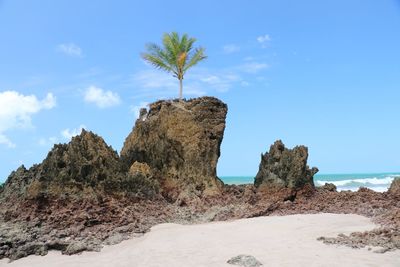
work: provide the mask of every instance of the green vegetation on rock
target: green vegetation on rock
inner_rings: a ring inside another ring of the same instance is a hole
[[[189,37],[186,33],[181,36],[177,32],[165,33],[162,40],[163,48],[156,44],[152,43],[147,44],[147,53],[142,53],[142,58],[157,68],[173,74],[180,82],[180,89],[179,98],[182,99],[183,82],[184,76],[187,70],[207,57],[204,53],[204,48],[193,48],[193,44],[197,39]]]

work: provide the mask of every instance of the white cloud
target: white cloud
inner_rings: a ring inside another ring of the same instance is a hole
[[[89,86],[85,91],[84,96],[84,100],[89,103],[92,103],[96,104],[99,108],[105,108],[114,106],[119,105],[121,101],[119,96],[118,94],[111,91],[104,91],[103,89],[93,86]]]
[[[15,91],[5,91],[0,93],[0,144],[4,144],[10,147],[15,147],[15,145],[5,134],[6,131],[17,128],[24,128],[31,127],[31,118],[33,114],[37,113],[42,110],[48,109],[52,109],[56,104],[56,99],[52,93],[48,93],[44,99],[40,100],[34,95],[24,95],[19,93]]]
[[[58,138],[54,137],[50,137],[48,138],[40,138],[38,142],[39,145],[42,146],[51,146],[58,142]]]
[[[147,108],[147,107],[149,104],[149,102],[143,101],[141,102],[137,105],[135,105],[131,106],[131,111],[134,112],[135,116],[135,118],[139,118],[140,112],[141,109],[143,108]]]
[[[82,49],[77,45],[73,43],[64,43],[58,45],[57,48],[58,51],[70,56],[81,57],[83,54]]]
[[[168,98],[174,98],[178,96],[179,90],[179,83],[177,79],[170,74],[165,72],[164,72],[151,68],[137,72],[131,77],[131,82],[127,85],[137,87],[136,89],[137,93],[135,97],[138,98],[145,97],[152,98],[156,97],[161,99]],[[199,88],[198,84],[192,82],[189,75],[186,75],[183,84],[183,91],[184,97],[201,96],[205,94],[205,92]]]
[[[227,54],[235,53],[236,52],[240,51],[240,47],[237,45],[233,44],[230,44],[223,46],[223,52]]]
[[[195,67],[186,73],[183,82],[183,93],[185,98],[202,96],[213,92],[224,92],[228,91],[233,87],[245,87],[251,85],[245,79],[254,75],[269,67],[269,65],[263,62],[258,62],[252,57],[245,57],[241,65],[236,65],[220,69],[215,69]],[[179,90],[179,83],[177,79],[170,74],[153,68],[147,65],[145,69],[134,73],[129,81],[125,86],[134,87],[136,92],[135,99],[152,98],[164,99],[167,98],[177,98]]]
[[[139,71],[132,76],[133,80],[139,84],[144,88],[162,88],[162,87],[167,89],[174,88],[174,89],[178,88],[178,80],[175,78],[170,74],[157,70],[152,69],[148,69],[148,70]]]
[[[257,41],[260,43],[263,48],[267,47],[267,45],[271,40],[270,36],[267,34],[257,37]]]
[[[68,129],[70,128],[64,129],[61,133],[62,137],[68,140],[69,140],[73,137],[79,135],[82,131],[82,130],[86,128],[86,126],[82,124],[77,128],[72,129]]]
[[[10,148],[15,148],[16,146],[16,144],[15,144],[4,135],[2,134],[0,134],[0,144],[2,144],[8,146]]]
[[[244,72],[248,73],[252,73],[253,74],[257,73],[262,70],[269,67],[269,65],[265,63],[254,62],[250,62],[239,66],[238,69],[239,69]]]
[[[218,92],[223,92],[227,91],[235,84],[243,80],[242,79],[235,69],[235,71],[227,70],[210,70],[206,68],[192,68],[186,75],[183,82],[183,91],[184,97],[197,97],[206,95],[210,90],[214,90]],[[128,84],[131,86],[135,86],[138,93],[136,98],[147,97],[155,98],[153,97],[162,98],[177,97],[179,92],[179,84],[177,79],[170,74],[153,69],[149,69],[147,70],[139,71],[132,76],[132,80],[133,84]]]
[[[210,87],[214,89],[219,92],[225,92],[229,90],[234,84],[242,80],[242,79],[239,75],[228,71],[219,73],[217,72],[211,72],[206,70],[205,71],[193,75],[194,80],[198,80],[203,83],[202,86],[208,88],[206,87]]]

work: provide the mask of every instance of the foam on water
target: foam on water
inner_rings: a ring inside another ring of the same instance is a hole
[[[387,191],[390,186],[392,182],[396,177],[400,177],[400,173],[373,173],[369,174],[346,174],[316,175],[314,178],[314,182],[316,186],[321,186],[327,183],[331,183],[336,185],[338,191],[350,190],[351,191],[357,191],[361,187],[365,187],[378,192],[383,192]],[[250,176],[224,176],[226,177],[221,177],[222,181],[227,184],[246,184],[254,182],[254,177]]]

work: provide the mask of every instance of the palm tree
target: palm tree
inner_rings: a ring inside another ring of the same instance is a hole
[[[171,73],[179,80],[180,86],[179,99],[182,99],[182,91],[184,75],[189,68],[195,65],[200,61],[206,58],[204,52],[204,48],[201,47],[193,49],[193,45],[196,40],[195,38],[189,38],[187,34],[183,34],[181,38],[177,32],[173,32],[169,34],[165,33],[162,40],[163,48],[156,44],[150,43],[146,45],[147,53],[141,53],[142,58],[157,68]]]

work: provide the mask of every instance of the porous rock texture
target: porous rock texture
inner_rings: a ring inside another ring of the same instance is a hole
[[[396,177],[398,178],[395,178],[392,182],[390,187],[388,191],[390,194],[400,197],[400,177]]]
[[[184,101],[175,100],[169,101],[159,101],[150,105],[149,111],[143,110],[132,131],[126,139],[121,152],[121,158],[126,169],[136,162],[148,165],[152,174],[159,183],[162,195],[171,202],[177,201],[181,204],[186,204],[199,198],[214,196],[221,194],[223,184],[216,175],[216,168],[225,127],[225,120],[227,112],[227,105],[218,99],[211,97],[203,97]]]
[[[263,265],[262,263],[257,260],[254,256],[248,255],[239,255],[237,256],[232,258],[227,261],[228,264],[245,267],[258,267]]]
[[[89,131],[83,129],[80,135],[73,137],[71,141],[67,144],[56,144],[41,164],[35,165],[28,170],[23,165],[9,176],[3,187],[3,191],[0,195],[7,203],[12,199],[44,200],[61,199],[92,199],[96,200],[107,195],[122,196],[144,194],[154,194],[157,190],[157,185],[151,181],[150,175],[144,176],[140,173],[132,172],[125,172],[123,168],[117,152],[107,145],[101,137]]]
[[[261,155],[261,162],[259,166],[259,170],[255,178],[254,185],[261,191],[266,191],[271,192],[282,191],[287,192],[287,197],[292,199],[296,194],[297,191],[305,188],[306,187],[311,190],[314,189],[314,185],[313,178],[314,174],[318,172],[317,168],[310,169],[307,164],[308,154],[308,148],[304,146],[297,146],[292,149],[287,149],[281,140],[277,140],[270,148],[269,152]]]

